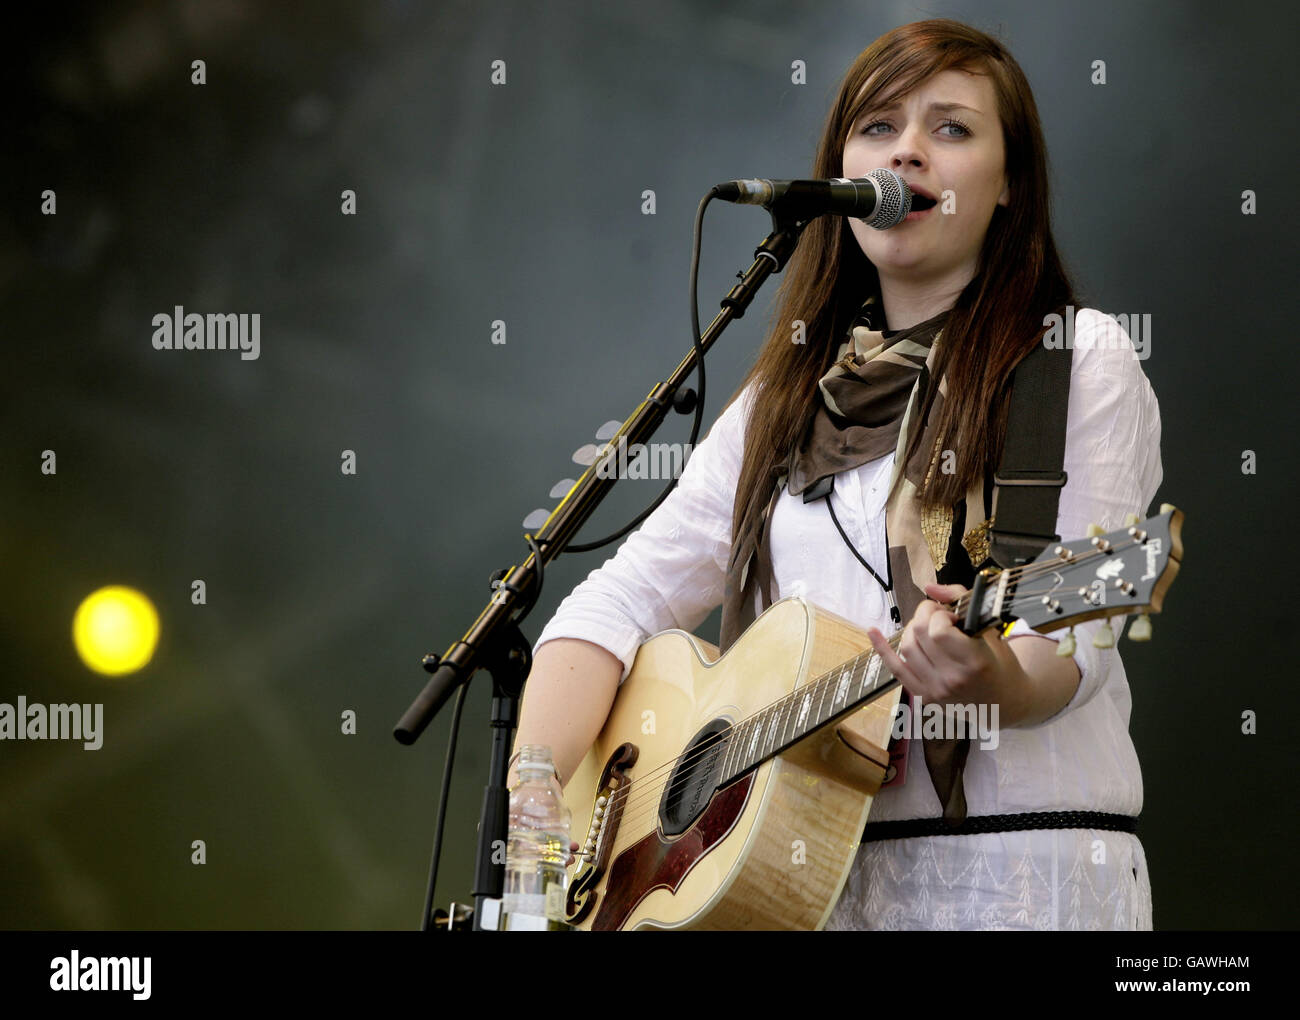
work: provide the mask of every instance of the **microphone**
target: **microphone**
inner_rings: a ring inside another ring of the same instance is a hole
[[[777,180],[755,179],[736,180],[717,185],[713,190],[716,197],[733,203],[761,205],[773,212],[780,211],[804,220],[830,214],[862,219],[875,229],[887,229],[901,223],[911,211],[912,193],[900,176],[885,168],[877,168],[863,178],[819,180]]]

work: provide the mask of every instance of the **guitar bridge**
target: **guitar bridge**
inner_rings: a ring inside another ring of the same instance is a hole
[[[627,773],[635,764],[639,755],[637,747],[629,742],[621,745],[611,756],[604,768],[596,790],[591,822],[585,841],[577,855],[581,863],[570,882],[566,900],[566,916],[570,924],[580,923],[594,907],[598,898],[595,889],[608,868],[627,797],[626,789],[630,783]]]

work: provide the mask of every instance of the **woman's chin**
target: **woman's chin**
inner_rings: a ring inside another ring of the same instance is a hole
[[[867,258],[876,268],[878,272],[894,275],[913,274],[926,269],[926,253],[915,249],[907,245],[893,246],[888,251],[866,252]]]

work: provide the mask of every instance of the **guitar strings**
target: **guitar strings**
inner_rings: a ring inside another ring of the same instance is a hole
[[[667,776],[655,782],[665,770],[674,771],[680,766],[689,764],[706,754],[712,754],[715,758],[728,748],[730,732],[763,714],[812,694],[824,695],[841,677],[846,660],[829,671],[783,695],[736,723],[729,723],[716,734],[717,739],[711,744],[666,761],[646,774],[627,781],[607,799],[604,809],[606,817],[618,802],[624,802],[620,825],[643,818],[647,805],[657,810],[661,793],[672,776]],[[1062,566],[1073,565],[1139,544],[1134,540],[1112,548],[1110,553],[1095,549],[1074,554],[1074,560],[1038,562],[1002,571],[996,577],[1006,574],[1018,579],[1029,579],[1056,572]],[[944,606],[961,617],[968,609],[971,594],[967,593]],[[1018,588],[1014,600],[1040,598],[1051,594],[1057,586],[1047,589],[1021,592]],[[887,642],[895,652],[903,630],[887,638]],[[864,651],[853,658],[859,659],[866,653],[868,662],[879,653]],[[996,588],[990,585],[983,594],[986,598]],[[630,799],[634,792],[639,796],[634,800]],[[588,856],[580,850],[578,857]]]

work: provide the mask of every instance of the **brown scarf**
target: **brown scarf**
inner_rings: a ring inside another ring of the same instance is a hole
[[[876,573],[891,579],[902,621],[909,620],[925,597],[924,584],[934,583],[948,556],[955,507],[923,505],[917,495],[940,459],[936,429],[946,394],[946,378],[942,378],[926,421],[919,422],[921,405],[933,370],[947,311],[885,339],[876,326],[879,315],[877,298],[870,296],[836,355],[838,360],[819,382],[823,397],[802,442],[784,463],[773,467],[774,490],[758,487],[733,539],[724,595],[720,645],[724,653],[757,616],[756,594],[764,611],[773,603],[769,539],[771,515],[783,487],[796,496],[826,478],[896,452],[886,516],[889,563],[871,565]],[[962,777],[969,748],[969,738],[923,739],[924,757],[945,817],[955,824],[967,816]],[[988,520],[984,520],[983,479],[966,494],[966,521],[981,521],[961,538],[972,564],[982,564],[988,552]],[[918,427],[926,431],[915,455],[904,465],[904,455]]]

